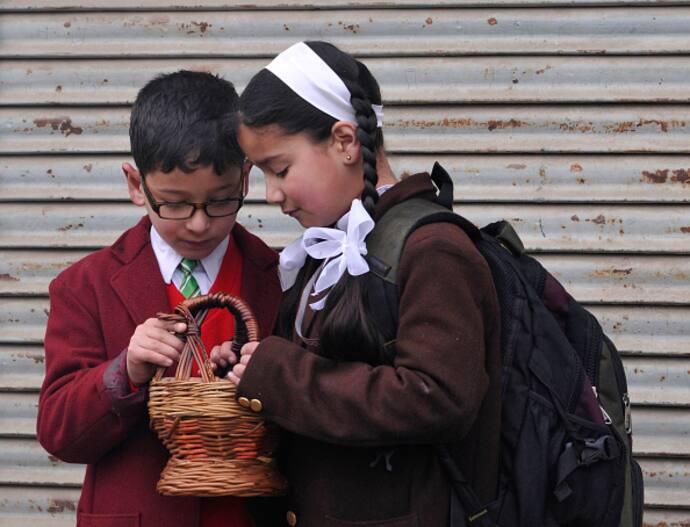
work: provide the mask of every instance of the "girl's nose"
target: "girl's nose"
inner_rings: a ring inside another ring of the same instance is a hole
[[[284,194],[281,189],[279,183],[278,178],[269,176],[265,178],[266,192],[266,199],[268,203],[275,204],[280,204],[285,198]]]
[[[199,233],[203,232],[208,229],[210,223],[210,219],[205,212],[203,208],[197,208],[192,216],[187,220],[186,225],[188,230]]]

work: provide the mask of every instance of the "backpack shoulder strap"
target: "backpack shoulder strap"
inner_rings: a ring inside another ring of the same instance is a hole
[[[455,224],[461,227],[475,243],[481,238],[481,234],[475,225],[438,203],[422,199],[414,198],[398,204],[389,209],[377,223],[367,238],[366,243],[368,252],[366,258],[373,273],[390,284],[397,284],[397,272],[401,254],[405,243],[410,234],[423,225],[440,222],[446,222]]]

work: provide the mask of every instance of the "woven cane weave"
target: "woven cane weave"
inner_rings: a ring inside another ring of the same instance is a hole
[[[272,455],[277,445],[277,430],[254,413],[240,406],[235,399],[236,387],[231,381],[215,377],[206,351],[200,337],[200,326],[210,308],[227,308],[235,319],[235,334],[231,348],[237,356],[243,344],[259,339],[258,326],[249,308],[241,299],[222,293],[189,298],[177,306],[174,314],[159,314],[159,319],[187,323],[187,331],[181,336],[186,342],[174,377],[163,378],[165,369],[160,367],[150,384],[148,405],[151,428],[155,431],[170,453],[170,458],[156,487],[160,493],[168,495],[203,496],[266,496],[284,494],[287,484],[277,470]],[[190,378],[193,361],[198,365],[201,377]]]

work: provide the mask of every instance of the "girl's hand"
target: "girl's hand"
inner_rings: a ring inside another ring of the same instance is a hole
[[[237,357],[231,350],[231,341],[225,341],[220,345],[214,346],[210,354],[211,366],[216,375],[222,376],[218,374],[224,374],[228,368],[237,362]]]
[[[247,365],[250,361],[254,352],[259,344],[258,340],[257,341],[249,342],[244,345],[241,350],[241,354],[239,363],[235,364],[231,371],[227,374],[227,378],[237,385],[238,385],[243,375]]]
[[[127,351],[127,370],[129,378],[134,385],[142,385],[148,382],[154,375],[157,367],[168,367],[178,360],[184,345],[183,341],[175,336],[174,332],[181,333],[186,330],[186,324],[178,322],[162,321],[156,318],[151,318],[136,327],[135,331],[131,338]]]

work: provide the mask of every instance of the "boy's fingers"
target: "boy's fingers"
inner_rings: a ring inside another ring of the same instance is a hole
[[[222,368],[226,368],[228,364],[221,354],[221,346],[217,345],[213,347],[210,355],[212,367],[213,367],[214,371],[216,370],[218,365]]]
[[[150,352],[164,355],[172,360],[179,360],[180,352],[177,348],[167,344],[157,339],[149,337],[143,337],[136,345],[141,349]],[[175,338],[169,335],[170,337]]]
[[[129,353],[136,356],[136,362],[150,364],[156,366],[162,366],[169,367],[174,363],[174,359],[168,355],[147,348],[143,348],[136,348]]]
[[[224,341],[220,346],[220,353],[222,358],[227,361],[226,365],[229,364],[234,364],[237,362],[237,358],[235,354],[232,350],[232,341]]]
[[[146,338],[151,340],[146,341],[154,343],[147,346],[155,350],[156,348],[155,342],[171,347],[178,351],[182,350],[184,346],[184,342],[173,334],[168,331],[156,328],[152,329],[146,334]]]
[[[168,321],[161,320],[157,318],[150,318],[145,321],[144,325],[151,327],[158,328],[162,329],[168,332],[172,332],[181,333],[185,331],[187,327],[186,323],[182,322]]]

